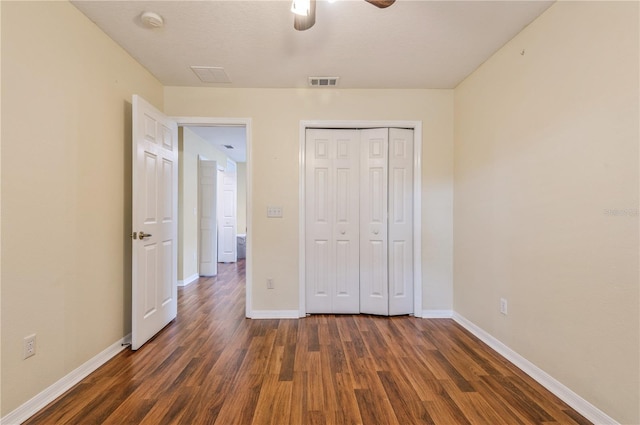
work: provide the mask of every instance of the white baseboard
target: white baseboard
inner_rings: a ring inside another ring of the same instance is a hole
[[[178,280],[177,282],[177,286],[186,286],[198,280],[199,279],[199,275],[198,274],[194,274],[183,280]]]
[[[451,310],[423,310],[422,315],[421,317],[430,319],[435,318],[452,318],[453,316],[453,311]]]
[[[300,319],[299,310],[252,310],[250,317],[252,319]]]
[[[621,425],[616,421],[557,380],[488,333],[476,325],[459,314],[454,311],[453,319],[462,326],[523,371],[582,415],[594,424],[603,425]]]
[[[25,421],[42,409],[51,402],[60,396],[91,373],[97,369],[125,348],[124,343],[130,341],[130,334],[116,342],[74,370],[38,394],[8,414],[4,417],[0,419],[0,424],[5,425],[17,425]]]

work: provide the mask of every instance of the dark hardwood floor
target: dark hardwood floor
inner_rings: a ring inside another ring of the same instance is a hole
[[[467,424],[585,424],[589,422],[522,372],[451,320],[357,315],[317,315],[298,320],[249,320],[244,317],[244,263],[221,265],[218,277],[205,279],[179,290],[178,318],[137,352],[125,350],[29,420],[26,424],[275,424],[279,425],[346,424],[440,424],[444,425]]]

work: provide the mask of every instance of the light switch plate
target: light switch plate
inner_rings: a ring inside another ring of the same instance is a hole
[[[267,209],[267,217],[272,218],[281,218],[283,215],[283,211],[281,206],[268,206]]]

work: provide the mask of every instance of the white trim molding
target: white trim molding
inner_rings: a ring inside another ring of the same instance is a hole
[[[453,318],[453,314],[454,314],[452,310],[423,310],[422,315],[421,317],[427,319],[449,319]]]
[[[190,276],[183,280],[178,280],[177,286],[178,285],[179,287],[183,287],[188,285],[198,280],[199,279],[199,275],[198,274],[194,274]]]
[[[98,354],[26,402],[0,419],[1,424],[9,425],[20,424],[28,419],[71,388],[79,382],[122,351],[131,342],[131,334],[128,335],[114,343]]]
[[[581,397],[570,389],[538,367],[494,337],[487,332],[459,314],[454,311],[453,319],[459,324],[535,380],[591,422],[600,425],[620,425],[618,422]]]
[[[252,310],[250,318],[253,319],[300,319],[300,312],[297,310]]]

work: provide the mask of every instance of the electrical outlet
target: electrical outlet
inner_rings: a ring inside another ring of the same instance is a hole
[[[504,315],[507,315],[508,309],[508,303],[506,299],[504,298],[500,298],[500,313]]]
[[[23,359],[26,359],[36,354],[36,334],[33,334],[23,338]]]
[[[267,278],[267,289],[274,289],[274,283],[272,278]]]

